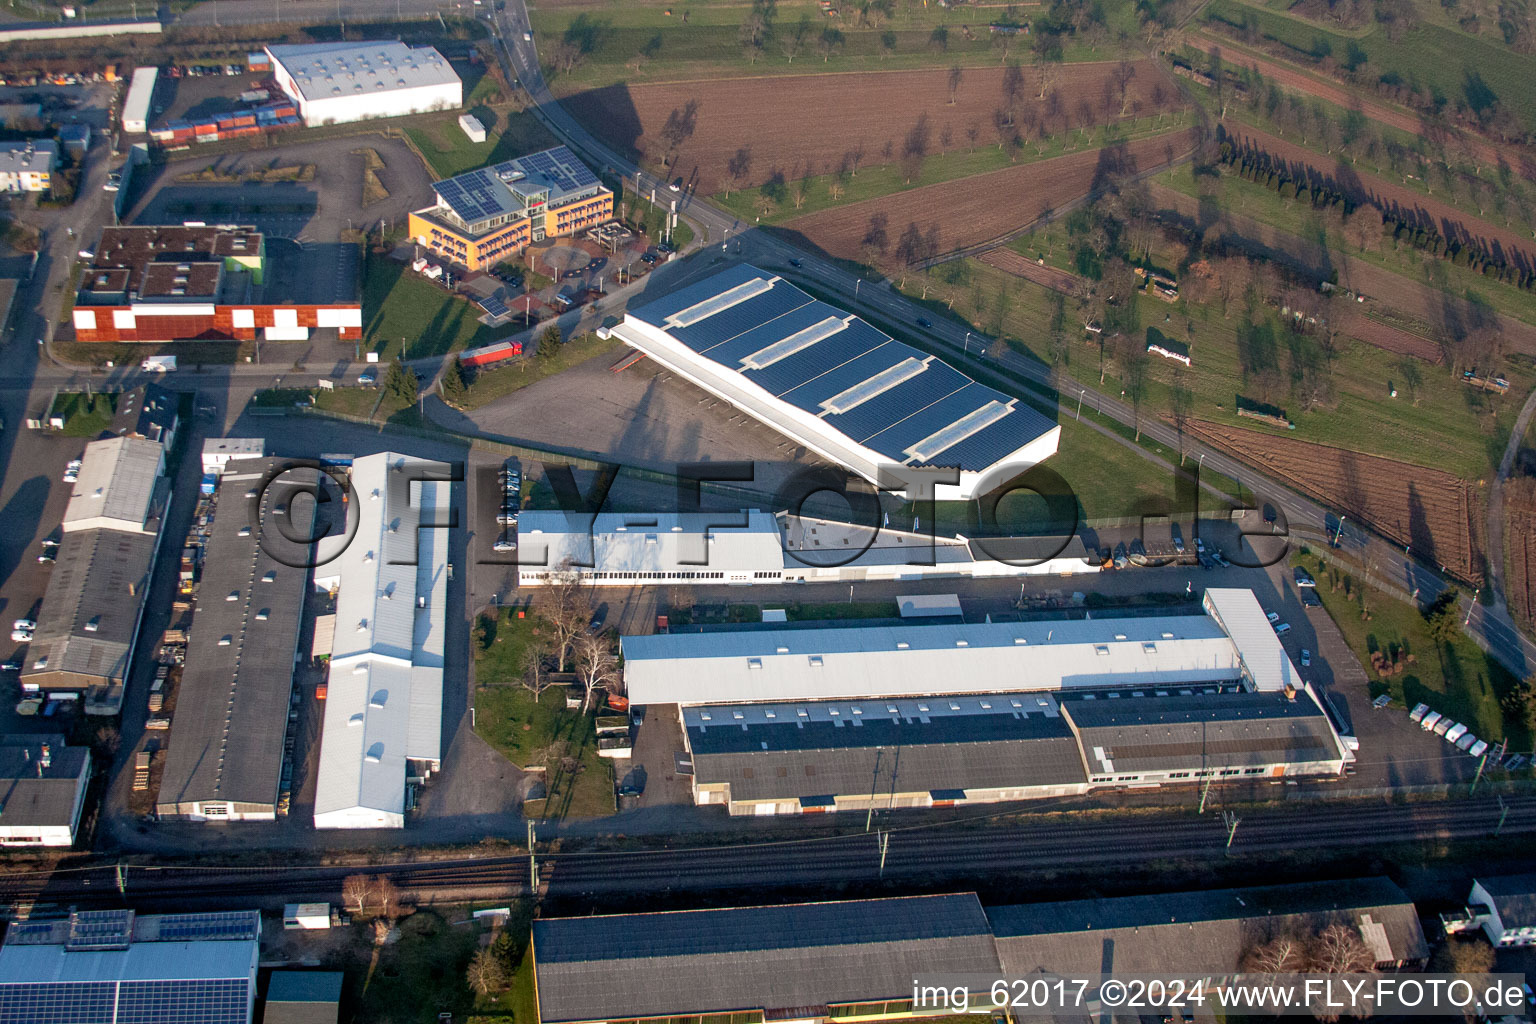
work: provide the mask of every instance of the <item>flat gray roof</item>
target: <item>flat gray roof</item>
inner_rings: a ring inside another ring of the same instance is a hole
[[[157,535],[106,529],[89,529],[64,533],[37,618],[38,625],[21,677],[48,685],[92,685],[98,683],[121,683],[127,667],[140,608],[146,596]],[[82,681],[50,680],[59,673],[89,678]]]
[[[545,1024],[752,1009],[818,1008],[821,1016],[829,1004],[909,997],[917,974],[990,973],[1000,970],[988,922],[975,894],[963,894],[757,907],[537,920],[532,924],[540,1015]]]
[[[270,45],[265,48],[272,59],[281,63],[307,101],[455,83],[461,81],[444,57],[432,46],[411,47],[400,41],[371,41],[310,44]],[[367,92],[358,92],[357,85]]]
[[[1428,951],[1414,905],[1397,885],[1383,876],[1333,881],[991,907],[986,912],[995,934],[1000,958],[1007,976],[1024,977],[1041,972],[1068,974],[1169,974],[1180,977],[1211,976],[1235,972],[1247,950],[1278,935],[1316,929],[1337,922],[1360,928],[1362,938],[1378,952],[1378,962],[1422,959]]]
[[[142,527],[150,515],[159,481],[159,471],[164,451],[162,443],[142,438],[124,436],[92,442],[86,445],[79,474],[64,515],[63,524],[66,531],[93,520],[105,519]]]
[[[294,666],[308,576],[302,547],[286,539],[278,528],[263,528],[275,498],[261,485],[269,472],[276,472],[287,460],[265,458],[231,462],[220,478],[204,554],[203,571],[158,800],[163,813],[175,813],[174,805],[205,801],[275,805],[278,793]],[[295,530],[307,530],[308,502],[291,502]]]
[[[62,735],[0,737],[0,823],[9,826],[65,826],[74,824],[75,798],[83,776],[89,769],[90,753],[88,748],[66,746]],[[42,767],[44,745],[48,746],[48,767]]]

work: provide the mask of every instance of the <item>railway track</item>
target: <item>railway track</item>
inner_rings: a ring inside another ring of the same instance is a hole
[[[645,894],[730,889],[818,889],[829,884],[909,879],[965,881],[1030,870],[1138,866],[1161,858],[1223,858],[1227,853],[1227,832],[1219,815],[1183,813],[1025,823],[1005,822],[891,830],[883,865],[876,833],[767,843],[646,850],[540,853],[541,879],[549,895]],[[357,873],[387,875],[402,889],[428,898],[505,899],[524,894],[529,877],[526,855],[457,860],[352,866],[302,865],[245,868],[214,865],[97,865],[46,872],[13,872],[0,876],[0,901],[15,904],[87,906],[133,904],[155,906],[232,901],[311,898],[338,901],[344,878]],[[1245,855],[1337,847],[1361,848],[1403,842],[1465,840],[1536,833],[1536,796],[1398,804],[1296,806],[1243,812],[1230,853]]]

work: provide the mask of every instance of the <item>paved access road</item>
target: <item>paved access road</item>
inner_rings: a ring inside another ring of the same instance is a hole
[[[524,0],[508,0],[491,22],[501,37],[503,62],[533,98],[535,113],[555,135],[593,162],[619,173],[641,193],[678,198],[679,210],[701,229],[709,247],[718,241],[727,252],[814,282],[820,289],[837,293],[847,306],[909,331],[963,358],[989,350],[992,339],[953,320],[939,318],[921,329],[916,320],[933,316],[883,283],[865,282],[832,261],[796,248],[781,239],[742,224],[736,218],[685,192],[672,193],[666,181],[650,174],[593,137],[560,106],[542,77]],[[1237,480],[1277,509],[1281,527],[1318,536],[1334,535],[1350,557],[1371,569],[1369,574],[1407,593],[1425,596],[1437,594],[1449,584],[1436,567],[1421,564],[1394,545],[1359,530],[1346,530],[1335,512],[1223,453],[1185,440],[1181,446],[1196,463]],[[1085,387],[1054,368],[1009,350],[1001,359],[987,362],[1056,391],[1063,399],[1058,415],[1068,416],[1078,401],[1140,431],[1142,435],[1176,450],[1182,443],[1172,425],[1139,415],[1125,402]],[[1502,607],[1487,607],[1466,596],[1461,603],[1467,630],[1477,643],[1519,677],[1525,677],[1536,662],[1536,643],[1520,632]]]

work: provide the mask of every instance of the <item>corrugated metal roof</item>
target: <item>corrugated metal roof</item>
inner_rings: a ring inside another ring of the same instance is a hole
[[[120,524],[120,528],[143,529],[148,518],[158,484],[164,449],[159,442],[135,437],[116,437],[90,443],[86,446],[79,475],[64,515],[63,527],[66,532],[92,525]]]
[[[130,646],[150,576],[157,535],[106,529],[87,529],[64,534],[37,618],[38,626],[23,672],[23,679],[45,681],[58,672],[90,677],[88,684],[122,682],[131,655]]]
[[[1236,973],[1247,951],[1277,935],[1319,929],[1337,921],[1358,927],[1367,921],[1383,926],[1394,959],[1417,960],[1429,953],[1414,906],[1403,891],[1387,878],[1360,879],[992,907],[986,911],[1007,976],[1107,974],[1125,975],[1142,974],[1205,977]]]
[[[308,547],[289,540],[284,531],[272,525],[274,490],[260,486],[268,473],[276,473],[287,461],[263,458],[236,462],[220,477],[215,508],[204,551],[200,596],[189,635],[186,663],[181,677],[176,716],[158,799],[161,806],[216,800],[276,805],[294,664],[308,579]],[[309,535],[311,503],[290,502],[295,536]]]
[[[442,675],[447,584],[448,530],[423,528],[423,524],[447,525],[451,494],[447,465],[388,452],[356,459],[351,472],[359,528],[338,556],[315,571],[317,579],[339,577],[335,632],[324,719],[315,806],[316,827],[362,827],[380,823],[397,824],[403,811],[407,759],[440,760],[441,750]],[[322,541],[317,562],[330,552]]]
[[[0,745],[0,826],[7,828],[34,826],[73,826],[76,796],[84,785],[90,762],[89,748],[65,746],[64,736],[45,736],[33,737],[3,737],[4,745]],[[43,743],[49,744],[49,765],[41,769]]]
[[[1293,701],[1272,692],[1241,691],[1216,695],[1170,695],[1142,701],[1062,700],[1063,713],[1076,727],[1092,774],[1152,772],[1338,760],[1343,755],[1325,715],[1306,693],[1299,693]]]
[[[440,53],[432,46],[412,47],[398,41],[371,41],[310,44],[268,45],[265,50],[293,79],[303,98],[310,101],[331,99],[338,84],[349,97],[356,83],[364,84],[369,93],[457,83],[460,79]],[[375,83],[381,83],[381,89],[374,89]]]
[[[547,1022],[584,1021],[757,1008],[804,1007],[908,996],[916,975],[953,973],[992,974],[1000,969],[988,923],[974,894],[965,894],[747,908],[536,920],[532,935],[541,1019]]]
[[[1239,652],[1248,675],[1256,689],[1266,691],[1283,690],[1288,683],[1299,689],[1305,684],[1285,651],[1256,596],[1250,589],[1212,588],[1205,591],[1203,606],[1228,634]]]
[[[1529,927],[1536,923],[1536,874],[1518,874],[1491,877],[1479,876],[1476,880],[1493,900],[1502,925],[1505,930]]]
[[[879,793],[1005,788],[1077,784],[1088,781],[1075,739],[1052,698],[1038,694],[1007,694],[991,696],[683,708],[686,735],[697,785],[730,783],[732,800],[792,799],[822,795],[848,797]]]
[[[1055,430],[1054,421],[1014,398],[975,382],[945,362],[903,344],[843,310],[814,299],[781,278],[741,264],[626,313],[626,325],[643,324],[651,331],[620,331],[620,337],[687,376],[692,371],[654,347],[672,344],[691,350],[719,367],[712,384],[729,388],[751,382],[779,405],[761,415],[754,403],[742,404],[768,425],[799,440],[807,429],[799,413],[822,417],[826,429],[894,463],[950,466],[977,473]],[[880,385],[879,374],[909,358],[923,364],[922,371],[890,387]],[[820,403],[869,382],[859,401],[829,412]],[[984,430],[965,426],[991,406]]]
[[[774,630],[629,636],[622,638],[627,693],[636,704],[697,704],[929,695],[1075,687],[1102,687],[1137,681],[1194,682],[1229,681],[1239,677],[1236,649],[1212,620],[1203,615],[1052,622],[869,626],[805,630]]]

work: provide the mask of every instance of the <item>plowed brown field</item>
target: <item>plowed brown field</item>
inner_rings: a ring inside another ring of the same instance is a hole
[[[860,258],[861,244],[876,213],[887,217],[887,235],[892,245],[910,223],[926,233],[935,230],[936,252],[947,252],[993,239],[1034,221],[1047,211],[1058,210],[1089,192],[1098,171],[1101,150],[1089,150],[1037,162],[1015,166],[834,208],[790,221],[786,227],[799,232],[828,253],[851,259]],[[1187,129],[1129,142],[1128,154],[1139,172],[1151,171],[1187,154],[1193,146],[1193,131]]]
[[[1504,497],[1504,532],[1508,557],[1505,569],[1505,590],[1510,612],[1517,622],[1528,624],[1536,621],[1536,484],[1528,478],[1516,478],[1506,483]]]
[[[862,148],[865,162],[876,162],[888,142],[897,154],[920,116],[927,114],[931,131],[930,153],[944,151],[940,135],[949,127],[951,151],[971,148],[968,129],[977,130],[976,146],[997,145],[993,113],[1004,105],[1002,67],[965,68],[952,106],[949,102],[948,71],[941,69],[760,77],[601,88],[564,98],[561,105],[598,137],[656,163],[663,144],[657,139],[671,112],[698,102],[695,134],[680,147],[673,172],[697,183],[698,194],[711,194],[732,186],[761,184],[777,171],[792,178],[808,166],[815,175],[833,172],[848,154]],[[1120,118],[1121,102],[1113,80],[1117,62],[1062,65],[1052,86],[1059,95],[1059,113],[1048,116],[1048,129],[1055,132]],[[1134,62],[1136,74],[1129,84],[1127,113],[1152,113],[1157,90],[1170,110],[1183,103],[1152,61]],[[1025,67],[1016,122],[1026,123],[1028,107],[1044,118],[1048,103],[1039,99],[1039,73]],[[751,147],[750,173],[734,181],[726,167],[741,147]]]
[[[1438,563],[1460,579],[1481,584],[1483,569],[1482,523],[1484,498],[1473,485],[1449,473],[1282,436],[1198,420],[1185,426],[1190,435],[1243,459],[1352,518],[1366,522],[1378,532],[1400,544],[1411,545],[1413,555]]]
[[[1034,261],[1009,248],[997,248],[981,254],[978,258],[981,262],[1012,275],[1072,296],[1080,292],[1078,278],[1069,272],[1038,264]]]

